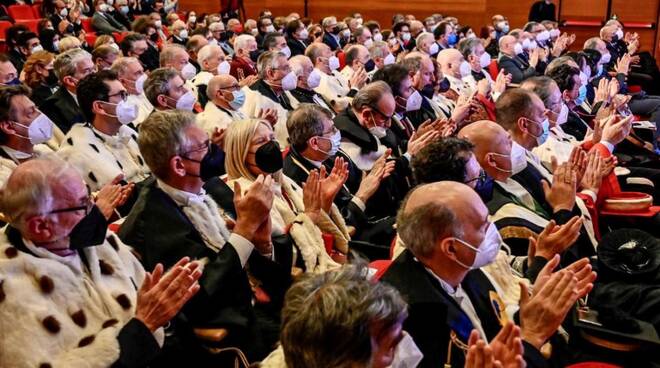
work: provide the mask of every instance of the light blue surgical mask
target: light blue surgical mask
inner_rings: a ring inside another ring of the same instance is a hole
[[[604,65],[600,64],[597,66],[596,77],[597,77],[601,76],[603,72],[603,66]]]
[[[582,85],[579,89],[579,94],[575,101],[576,105],[581,105],[585,102],[587,93],[587,89],[585,85]]]
[[[530,119],[526,120],[536,123],[534,124],[540,124],[542,128],[542,132],[539,136],[535,136],[533,133],[529,132],[529,134],[533,135],[536,139],[538,147],[539,146],[546,142],[549,135],[549,120],[546,116],[543,121],[540,123]]]
[[[235,110],[239,110],[243,105],[245,102],[246,97],[244,91],[239,89],[240,90],[232,91],[233,99],[233,100],[228,102],[231,108]]]

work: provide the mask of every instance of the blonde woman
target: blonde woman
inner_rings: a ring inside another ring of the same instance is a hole
[[[38,107],[58,89],[58,81],[53,69],[53,63],[55,55],[47,51],[43,50],[34,53],[29,57],[23,67],[24,78],[24,83],[32,89],[30,98]]]
[[[313,170],[304,186],[304,190],[282,172],[283,161],[279,146],[275,140],[274,133],[270,124],[263,120],[253,119],[234,122],[227,131],[223,147],[227,153],[225,162],[229,186],[233,188],[235,183],[240,184],[240,188],[248,188],[259,174],[273,174],[275,198],[271,212],[272,232],[274,236],[289,234],[297,247],[300,255],[294,249],[294,257],[302,257],[307,272],[322,272],[340,266],[326,253],[322,233],[334,235],[334,248],[345,254],[348,250],[348,243],[350,236],[340,212],[332,202],[335,196],[349,175],[345,166],[341,165],[326,177],[324,167],[321,172]]]
[[[73,36],[66,36],[60,40],[59,47],[60,53],[63,53],[71,49],[76,48],[81,48],[82,43],[79,39]]]

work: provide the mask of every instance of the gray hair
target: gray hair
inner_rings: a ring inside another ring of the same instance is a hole
[[[221,47],[217,45],[209,44],[207,44],[200,49],[197,54],[197,61],[200,65],[204,62],[209,59],[215,54],[219,52],[224,55],[224,52],[223,52]]]
[[[289,60],[289,64],[292,70],[296,76],[300,76],[304,73],[304,68],[303,64],[306,62],[310,62],[311,64],[311,61],[307,56],[303,55],[298,55],[291,57]]]
[[[157,97],[160,95],[168,95],[169,83],[174,77],[181,74],[173,68],[158,68],[152,72],[144,83],[144,92],[146,97],[153,106],[158,106]]]
[[[76,72],[78,63],[79,63],[85,59],[91,60],[91,54],[84,50],[76,48],[74,48],[60,54],[55,58],[54,63],[54,71],[60,82],[62,82],[64,77],[69,76],[73,76]]]
[[[318,58],[321,57],[322,52],[324,51],[327,46],[323,43],[319,42],[313,42],[306,48],[305,52],[305,56],[309,57],[313,64],[316,64]]]
[[[162,67],[166,65],[171,62],[180,51],[182,51],[187,54],[187,52],[184,46],[177,44],[167,44],[160,53],[159,62],[160,66]]]
[[[122,77],[122,76],[126,71],[130,64],[135,63],[140,63],[138,59],[134,57],[118,57],[113,63],[110,69],[116,73],[117,73],[118,77]]]
[[[224,24],[220,22],[213,22],[215,23],[211,23],[208,27],[210,31],[222,30],[226,29],[224,27]]]
[[[584,44],[584,49],[591,49],[596,50],[598,47],[599,41],[601,41],[602,40],[598,37],[593,37],[588,39],[587,39]]]
[[[482,44],[482,43],[481,39],[477,38],[464,38],[459,44],[459,50],[465,59],[467,60],[468,56],[474,54],[477,47]]]
[[[462,237],[462,230],[456,214],[446,205],[435,202],[430,203],[417,207],[413,210],[407,211],[405,210],[407,202],[414,190],[412,190],[402,204],[398,213],[396,223],[398,236],[408,249],[417,257],[426,257],[430,256],[438,240],[448,236]]]
[[[11,225],[21,230],[25,218],[32,215],[45,214],[52,210],[54,199],[53,188],[62,182],[65,171],[78,172],[72,165],[54,154],[47,154],[35,158],[19,166],[12,172],[0,194],[0,210],[7,218]]]
[[[546,75],[559,66],[568,63],[566,62],[575,61],[569,56],[564,55],[556,58],[551,61],[547,66],[545,72]]]
[[[323,119],[332,120],[332,113],[328,110],[315,104],[307,103],[303,103],[296,109],[289,114],[286,125],[289,136],[289,142],[293,148],[300,152],[307,148],[307,141],[313,137],[323,135]]]
[[[417,52],[418,53],[412,54],[412,53],[403,58],[403,60],[399,64],[409,70],[409,72],[414,73],[416,73],[421,69],[422,65],[422,58],[423,60],[421,53]]]
[[[520,88],[530,91],[536,94],[543,102],[546,109],[549,105],[549,103],[551,88],[552,84],[556,85],[556,82],[551,78],[547,76],[536,76],[524,80],[520,86]]]
[[[324,18],[322,21],[322,27],[324,28],[328,26],[333,23],[337,22],[337,18],[333,16],[331,16]]]
[[[373,43],[373,44],[369,49],[370,56],[372,59],[379,58],[385,58],[389,53],[389,49],[387,43],[384,41],[377,41]]]
[[[265,79],[267,74],[266,74],[268,69],[276,69],[280,66],[278,60],[280,56],[286,58],[286,56],[284,53],[277,51],[266,51],[260,55],[257,61],[257,65],[258,75],[260,79]]]
[[[191,126],[195,125],[195,116],[192,112],[180,110],[164,110],[153,112],[140,126],[140,133],[138,137],[138,144],[140,152],[146,163],[155,176],[161,179],[166,179],[169,174],[169,162],[172,157],[180,154],[189,148],[190,144],[185,134],[184,130]]]
[[[240,50],[238,49],[247,50],[248,42],[252,40],[256,41],[255,37],[251,35],[243,34],[238,36],[237,36],[235,40],[234,41],[234,46],[235,50]]]
[[[419,45],[424,39],[428,38],[432,40],[434,40],[435,39],[433,34],[429,32],[423,32],[419,34],[416,39],[416,44]]]
[[[369,366],[373,354],[371,346],[372,327],[382,325],[382,333],[394,327],[399,322],[407,317],[407,305],[397,290],[385,283],[373,282],[367,279],[365,266],[357,265],[346,265],[338,270],[316,275],[309,274],[293,285],[286,293],[282,314],[281,342],[287,366],[291,368],[326,367],[331,368],[355,366]]]
[[[376,106],[383,96],[385,94],[392,94],[391,88],[383,81],[376,81],[367,85],[360,89],[354,97],[352,102],[352,106],[354,110],[359,111],[366,107],[371,107]]]

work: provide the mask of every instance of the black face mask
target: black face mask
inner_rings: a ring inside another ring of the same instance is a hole
[[[434,86],[431,84],[427,84],[429,85],[424,86],[421,91],[419,91],[421,95],[429,99],[432,99],[434,94]]]
[[[439,87],[439,92],[442,93],[446,92],[450,89],[451,85],[449,80],[448,80],[445,76],[441,82],[440,80]]]
[[[199,175],[188,173],[186,174],[190,176],[199,177],[203,180],[201,181],[206,181],[210,178],[220,176],[225,174],[225,168],[224,164],[225,160],[225,154],[216,144],[211,144],[209,150],[201,160],[197,160],[182,156],[186,160],[200,164]]]
[[[250,59],[254,62],[256,63],[260,54],[260,51],[258,50],[253,50],[255,51],[250,51]]]
[[[16,86],[20,84],[20,81],[18,77],[2,85],[9,86]]]
[[[69,235],[70,249],[75,250],[102,244],[105,240],[107,229],[108,221],[95,204],[89,212],[72,230]]]
[[[263,172],[271,174],[277,172],[283,168],[283,160],[279,145],[276,141],[272,140],[258,148],[255,154],[255,158],[256,166]]]
[[[364,64],[364,67],[367,72],[371,72],[375,67],[375,62],[371,59],[367,61],[368,62]]]
[[[149,39],[153,42],[157,42],[159,39],[159,34],[156,32],[154,33],[150,35],[149,34]]]
[[[492,199],[492,195],[494,186],[494,181],[490,176],[486,175],[486,179],[482,181],[483,180],[478,180],[474,189],[480,197],[485,203],[487,203]]]
[[[49,75],[47,76],[45,81],[47,85],[52,86],[56,85],[58,83],[58,79],[54,72],[53,70],[49,71]]]
[[[233,37],[234,32],[232,31],[227,31],[223,33],[222,33],[220,37],[220,41],[222,42],[226,42]]]
[[[340,30],[339,26],[335,26],[331,31],[332,34],[337,35],[339,34],[341,30]]]
[[[74,26],[71,24],[69,24],[66,29],[65,32],[66,33],[70,34],[74,32]]]

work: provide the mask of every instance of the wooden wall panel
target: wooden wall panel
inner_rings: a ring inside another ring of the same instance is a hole
[[[612,14],[616,14],[619,18],[625,22],[645,22],[654,23],[658,14],[658,8],[660,1],[656,0],[612,0]]]
[[[561,1],[561,10],[560,15],[561,19],[582,20],[603,20],[607,15],[607,1],[603,0],[581,0],[577,1],[573,0],[568,0],[566,1]]]

